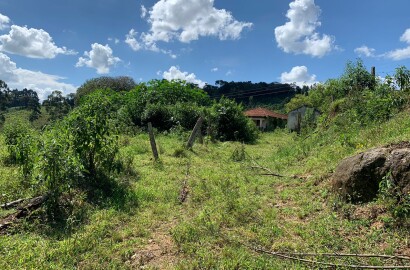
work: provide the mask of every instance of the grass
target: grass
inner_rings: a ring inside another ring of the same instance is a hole
[[[121,210],[109,203],[102,206],[84,205],[86,218],[70,230],[31,220],[20,223],[6,235],[0,235],[0,269],[126,269],[137,268],[142,265],[149,269],[308,269],[313,266],[257,253],[240,243],[245,243],[274,251],[303,252],[410,254],[408,228],[396,226],[388,212],[384,211],[379,200],[366,205],[352,205],[341,202],[330,191],[330,175],[342,158],[372,147],[410,139],[410,120],[406,111],[389,122],[364,128],[354,127],[343,131],[332,129],[306,137],[282,130],[263,134],[257,144],[244,146],[233,142],[196,144],[191,152],[183,150],[183,141],[175,135],[157,135],[157,141],[161,161],[154,162],[147,134],[120,137],[120,156],[127,159],[127,177],[138,203]],[[0,203],[31,195],[31,189],[24,190],[20,188],[18,168],[0,164]],[[259,175],[259,170],[250,168],[256,164],[268,168],[277,173],[288,176],[297,175],[298,178],[287,177],[283,178]],[[188,189],[188,199],[182,203],[178,199],[185,182]],[[4,160],[7,151],[0,136],[0,160]],[[374,216],[366,214],[372,211],[381,210],[382,214]],[[379,259],[367,263],[382,264]],[[0,217],[8,214],[0,209]],[[247,153],[238,158],[238,151]],[[344,262],[356,263],[355,258]]]

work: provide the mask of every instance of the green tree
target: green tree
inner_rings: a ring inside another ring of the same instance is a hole
[[[135,87],[136,85],[135,81],[131,78],[126,76],[112,77],[103,76],[101,77],[95,78],[88,80],[78,88],[76,93],[75,100],[75,105],[79,105],[82,97],[87,95],[97,90],[105,90],[110,89],[116,92],[129,91]]]
[[[348,62],[346,66],[345,71],[341,78],[344,85],[344,89],[346,93],[352,94],[356,94],[367,89],[374,90],[376,83],[375,79],[372,75],[366,68],[362,60],[358,59],[355,63],[353,62]]]
[[[397,68],[396,67],[396,72],[394,76],[395,79],[397,84],[402,91],[405,90],[410,90],[410,70],[408,70],[405,66],[401,66]]]
[[[72,144],[73,150],[79,159],[89,180],[96,180],[99,173],[108,172],[112,170],[115,156],[118,151],[117,137],[111,121],[114,117],[113,103],[109,96],[105,95],[102,91],[97,91],[92,94],[87,96],[79,107],[72,111],[67,120]]]
[[[70,110],[70,106],[66,98],[63,96],[61,91],[55,90],[57,91],[53,91],[43,103],[43,105],[46,109],[46,110],[50,115],[50,119],[54,121],[55,120],[60,119],[67,114]]]
[[[181,104],[188,104],[199,107],[210,104],[209,96],[201,89],[184,81],[174,80],[175,81],[159,80],[153,80],[149,82],[140,84],[126,95],[126,110],[131,120],[135,125],[142,126],[146,126],[147,122],[151,121],[155,127],[164,130],[169,129],[173,125],[171,118],[175,120],[176,119],[183,114],[181,110],[185,109],[192,112],[191,108]],[[178,104],[180,110],[172,109]],[[189,126],[189,124],[179,123],[184,127]],[[196,114],[192,114],[194,118]]]
[[[208,118],[208,122],[213,132],[213,136],[222,141],[239,141],[249,143],[255,142],[258,137],[258,131],[254,123],[248,118],[244,115],[243,111],[244,109],[242,105],[237,103],[233,100],[222,97],[219,102],[215,102],[211,108]]]

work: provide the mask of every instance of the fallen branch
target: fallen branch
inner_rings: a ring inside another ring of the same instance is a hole
[[[369,258],[379,258],[387,260],[391,260],[394,259],[402,261],[405,260],[410,261],[410,257],[399,255],[361,254],[337,253],[302,253],[280,252],[275,252],[263,249],[263,248],[253,246],[242,241],[237,239],[233,239],[225,235],[221,235],[222,238],[231,243],[238,244],[244,246],[253,251],[273,256],[280,258],[285,259],[316,265],[317,267],[321,266],[335,268],[344,268],[367,269],[410,269],[410,265],[399,265],[401,266],[393,265],[382,266],[362,265],[358,265],[338,263],[331,263],[315,260],[311,260],[297,257],[297,256],[330,257],[346,257]]]
[[[250,167],[253,169],[259,169],[269,172],[267,173],[262,173],[258,175],[267,176],[274,176],[282,178],[290,178],[301,179],[301,178],[295,175],[289,176],[282,175],[271,171],[269,168],[263,167],[259,165],[255,165]]]
[[[347,268],[366,269],[410,269],[410,265],[408,266],[382,266],[362,265],[340,264],[329,263],[320,261],[312,260],[305,259],[296,257],[290,253],[271,252],[260,248],[253,247],[246,245],[244,245],[256,252],[271,255],[282,258],[312,264],[328,266],[333,267],[343,267]],[[390,258],[393,256],[383,255],[379,255],[369,256],[365,254],[360,256],[357,256],[360,254],[355,254],[355,256],[360,257],[380,257],[385,258],[384,256],[388,256],[386,258]],[[337,256],[336,254],[332,254],[332,256]],[[347,254],[344,254],[344,256],[348,256]],[[315,255],[319,256],[319,254]],[[310,255],[313,256],[313,254]]]
[[[181,204],[185,202],[187,198],[189,192],[188,183],[189,173],[190,165],[188,162],[187,167],[187,169],[185,175],[185,179],[182,186],[179,197],[179,201]]]
[[[27,199],[20,199],[10,202],[0,205],[0,208],[4,209],[8,209],[12,208],[17,205],[25,201]]]
[[[365,254],[359,254],[339,253],[296,253],[280,252],[276,252],[279,254],[297,256],[314,256],[335,257],[351,257],[372,258],[377,258],[392,259],[409,260],[410,262],[410,257],[408,257],[397,255],[393,255]]]
[[[7,229],[9,227],[13,224],[19,219],[23,218],[27,216],[33,211],[41,207],[44,202],[48,199],[48,195],[43,195],[41,196],[35,197],[29,200],[30,201],[26,204],[17,208],[17,211],[4,217],[0,222],[0,232]]]

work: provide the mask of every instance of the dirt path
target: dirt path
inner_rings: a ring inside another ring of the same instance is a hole
[[[174,269],[176,265],[179,260],[178,250],[172,238],[171,233],[172,228],[174,228],[176,224],[176,220],[170,223],[162,224],[158,227],[154,229],[151,236],[148,240],[146,245],[138,248],[127,263],[132,269]]]

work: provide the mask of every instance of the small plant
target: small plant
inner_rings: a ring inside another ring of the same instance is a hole
[[[393,216],[397,219],[405,219],[410,217],[410,194],[406,194],[401,191],[396,185],[393,180],[390,171],[382,180],[379,185],[379,195],[382,200],[387,204]]]
[[[246,155],[245,148],[244,144],[240,144],[239,146],[235,147],[235,148],[231,156],[231,159],[236,162],[244,161],[246,159]]]
[[[182,146],[174,150],[173,156],[178,158],[182,158],[187,157],[186,149]]]

